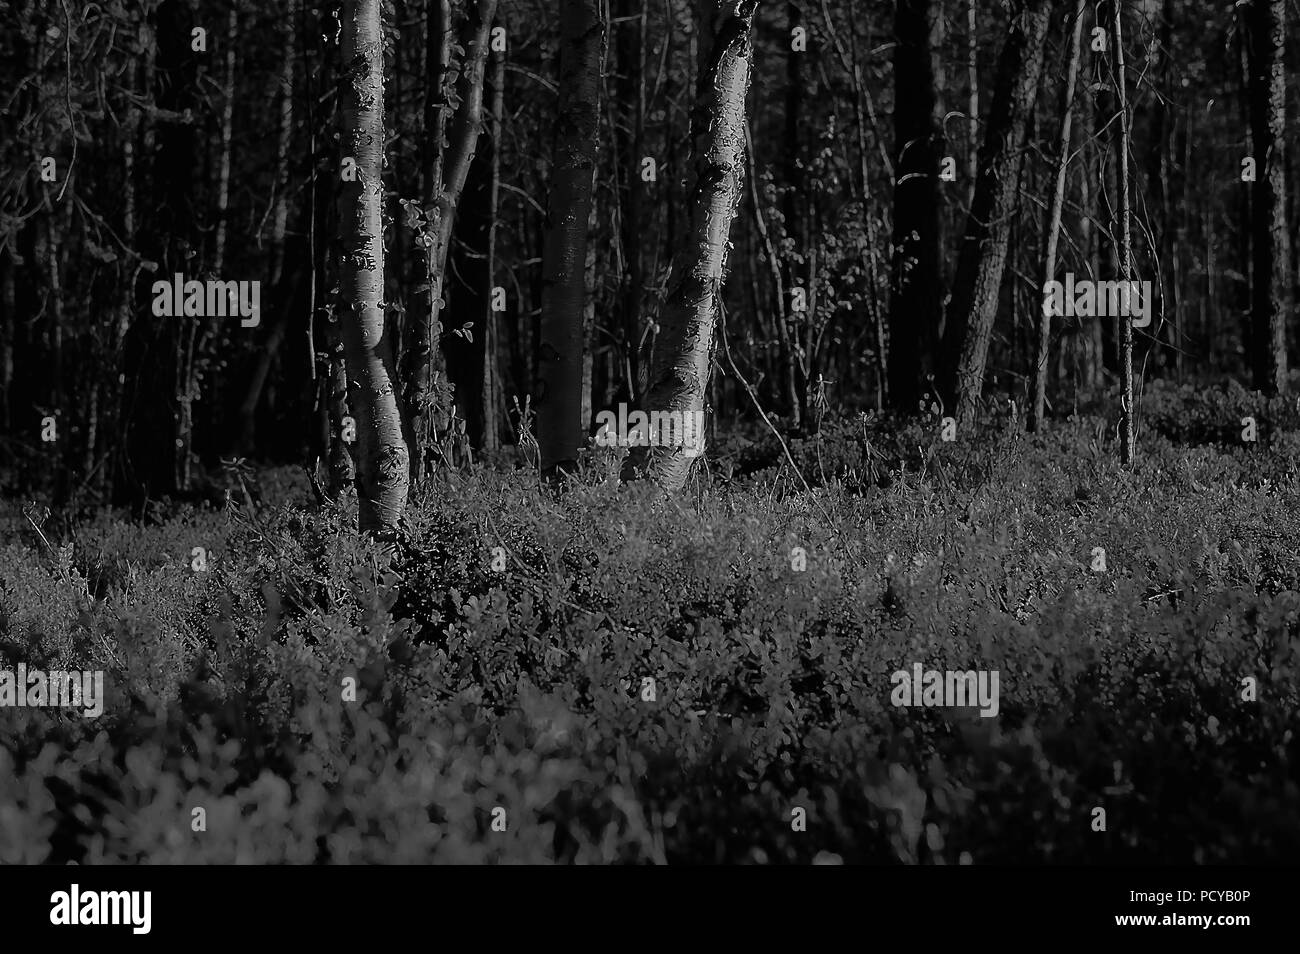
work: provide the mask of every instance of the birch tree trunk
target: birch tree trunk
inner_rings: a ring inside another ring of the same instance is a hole
[[[752,60],[751,31],[758,0],[721,0],[717,7],[719,19],[711,50],[702,59],[692,120],[693,188],[690,199],[690,235],[677,246],[668,296],[662,308],[644,410],[648,412],[678,412],[684,421],[702,413],[712,363],[720,295],[725,274],[731,227],[742,192],[746,128],[745,101],[750,81]],[[705,447],[702,432],[686,446],[651,446],[629,457],[625,477],[642,470],[671,494],[683,488],[692,461]]]
[[[1113,46],[1114,83],[1118,104],[1118,121],[1115,134],[1118,159],[1118,198],[1116,230],[1119,246],[1120,278],[1126,285],[1133,278],[1133,258],[1130,223],[1129,162],[1130,122],[1128,112],[1122,26],[1123,0],[1113,0],[1112,38]],[[1121,427],[1121,459],[1124,464],[1132,463],[1136,452],[1133,365],[1133,325],[1130,313],[1119,318],[1122,408]]]
[[[343,87],[340,136],[344,155],[355,160],[356,176],[342,181],[339,202],[340,275],[340,317],[349,385],[349,404],[356,418],[358,455],[357,480],[360,532],[381,533],[395,529],[404,509],[409,481],[409,463],[393,382],[391,344],[387,335],[382,297],[384,269],[382,175],[384,133],[383,41],[379,0],[346,0],[343,11],[341,53],[347,76]]]
[[[548,209],[544,254],[537,432],[543,477],[573,470],[586,432],[582,416],[583,356],[583,322],[586,293],[586,269],[599,118],[599,96],[605,32],[601,0],[562,0],[560,7],[560,52],[559,117]]]
[[[1253,330],[1252,370],[1255,388],[1274,395],[1284,392],[1287,386],[1286,322],[1290,308],[1290,252],[1286,218],[1285,139],[1286,74],[1284,69],[1287,5],[1286,0],[1252,0],[1247,6],[1251,136],[1257,169],[1253,190],[1253,279],[1251,307]]]
[[[964,234],[945,326],[942,383],[945,401],[956,407],[956,416],[962,423],[972,420],[982,387],[988,348],[999,301],[1011,225],[1018,208],[1018,194],[1027,122],[1034,107],[1043,65],[1049,3],[1045,0],[1019,0],[1001,56],[985,137],[980,152],[980,176]]]
[[[1082,27],[1087,0],[1078,0],[1075,11],[1065,87],[1062,94],[1060,132],[1055,185],[1047,229],[1043,271],[1043,287],[1054,278],[1060,229],[1067,184],[1067,177],[1070,154],[1073,107],[1080,60]],[[1043,302],[1039,316],[1034,383],[1034,396],[1028,428],[1031,432],[1041,428],[1045,411],[1047,374],[1050,344],[1051,318]]]

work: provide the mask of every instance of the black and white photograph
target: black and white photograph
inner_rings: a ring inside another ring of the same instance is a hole
[[[377,904],[403,918],[455,880],[433,869],[514,866],[857,867],[781,881],[927,917],[986,911],[1003,926],[1211,940],[1231,946],[1287,921],[1256,885],[1294,885],[1300,838],[1300,9],[1289,0],[0,0],[0,899],[30,893],[6,915],[54,938],[190,940],[208,928],[176,927],[181,895],[311,889],[318,905]],[[210,930],[270,939],[238,905]],[[755,896],[706,909],[744,922],[767,903]],[[290,935],[329,942],[331,928],[307,917]],[[730,890],[676,876],[674,893]],[[288,865],[333,876],[264,873]]]

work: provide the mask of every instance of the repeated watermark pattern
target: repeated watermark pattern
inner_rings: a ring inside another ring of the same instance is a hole
[[[981,717],[995,717],[999,710],[999,670],[942,671],[936,670],[925,671],[920,663],[915,663],[911,670],[897,670],[890,678],[894,686],[890,702],[897,707],[942,707],[949,708],[978,707]]]
[[[260,281],[185,280],[182,274],[176,273],[171,281],[161,280],[154,283],[152,290],[154,297],[152,309],[156,317],[241,317],[241,327],[256,327],[260,322]]]
[[[617,411],[603,410],[596,415],[598,429],[594,439],[597,445],[603,447],[630,447],[641,446],[680,447],[686,457],[695,457],[703,452],[704,424],[704,411],[653,411],[648,413],[638,410],[629,411],[627,404],[620,404]]]
[[[28,668],[25,663],[19,663],[16,670],[0,670],[0,707],[81,708],[87,718],[96,718],[104,712],[104,674],[102,670],[90,671],[46,671]]]
[[[1043,307],[1046,314],[1051,317],[1132,317],[1134,328],[1145,328],[1151,323],[1152,305],[1152,286],[1150,281],[1095,281],[1088,279],[1076,279],[1074,273],[1067,273],[1064,282],[1053,280],[1045,283]]]

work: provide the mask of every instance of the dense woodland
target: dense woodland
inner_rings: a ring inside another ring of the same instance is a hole
[[[1144,382],[1224,371],[1265,392],[1285,390],[1300,216],[1295,214],[1297,53],[1286,0],[1219,5],[1051,0],[763,3],[610,2],[397,2],[342,4],[217,2],[61,3],[5,2],[0,57],[5,76],[0,187],[0,459],[9,483],[95,504],[185,494],[224,458],[311,464],[334,490],[346,485],[376,423],[342,443],[343,418],[363,414],[362,372],[345,358],[348,327],[382,318],[384,376],[394,389],[412,477],[539,436],[545,468],[572,460],[601,408],[693,401],[708,408],[711,437],[761,413],[797,434],[815,433],[826,416],[931,407],[964,418],[982,401],[1013,399],[1030,424],[1062,415],[1099,389],[1140,417]],[[1045,274],[1151,280],[1154,321],[1128,335],[1123,321],[1039,320]],[[155,315],[153,284],[174,277],[261,282],[260,320]],[[378,296],[351,283],[340,219],[375,186],[383,284]],[[694,395],[667,395],[654,363],[677,350],[690,320],[709,332]],[[713,304],[685,313],[701,226],[728,243]],[[368,69],[383,91],[361,112],[349,97],[358,63],[379,48]],[[721,143],[732,151],[720,167],[707,152]],[[371,150],[354,149],[360,122]]]
[[[1300,407],[1295,390],[1300,211],[1300,13],[1294,0],[1202,3],[1161,0],[343,0],[0,0],[0,863],[729,862],[1294,864],[1300,840]],[[17,668],[102,676],[105,697],[83,712],[14,690]],[[893,680],[920,672],[999,679],[992,706],[895,695]],[[704,439],[608,447],[610,415],[701,422]]]

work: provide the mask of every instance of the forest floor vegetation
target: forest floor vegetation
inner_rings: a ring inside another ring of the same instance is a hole
[[[16,500],[0,505],[0,667],[105,672],[103,713],[0,706],[0,862],[659,862],[798,863],[1287,862],[1300,850],[1300,431],[1294,406],[1239,390],[1153,385],[1144,396],[1140,458],[1130,470],[1118,465],[1113,420],[1085,407],[1034,436],[1005,414],[989,414],[976,432],[944,443],[937,417],[900,423],[871,416],[823,422],[821,436],[791,439],[788,453],[764,430],[711,442],[708,465],[679,500],[617,479],[619,449],[596,449],[564,493],[546,492],[521,460],[505,457],[421,487],[394,556],[355,535],[355,506],[316,505],[306,479],[286,467],[259,472],[260,506],[233,494],[224,509],[163,502],[137,520],[114,512],[46,522],[38,536]],[[914,668],[999,673],[998,713],[891,705],[891,674]],[[1258,417],[1258,440],[1242,441],[1243,417]]]

